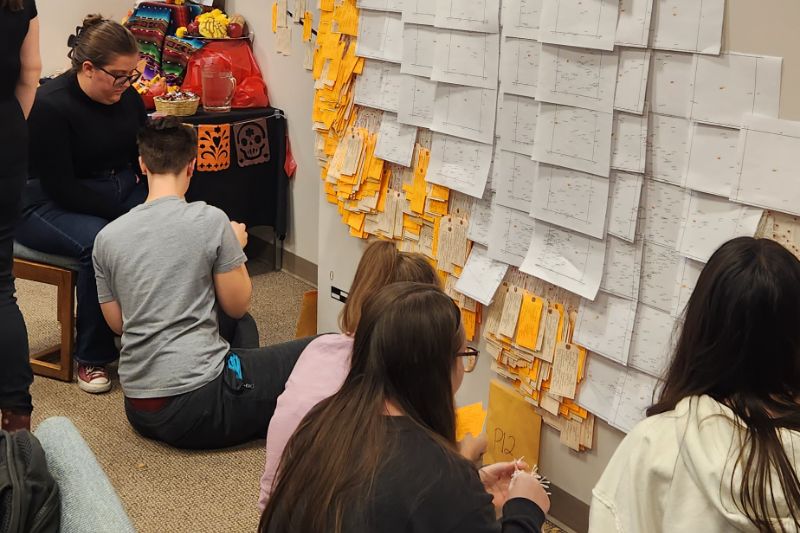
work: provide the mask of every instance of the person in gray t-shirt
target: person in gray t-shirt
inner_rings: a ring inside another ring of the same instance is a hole
[[[126,399],[126,412],[132,425],[142,434],[180,447],[211,448],[231,445],[264,435],[278,396],[307,340],[261,349],[242,349],[242,345],[231,346],[221,335],[218,314],[237,320],[235,336],[257,338],[254,321],[248,314],[252,289],[243,248],[248,240],[244,225],[229,221],[224,212],[203,202],[186,202],[184,198],[194,167],[197,140],[194,130],[172,118],[154,119],[139,135],[140,161],[150,187],[147,201],[106,226],[96,237],[93,256],[101,311],[112,330],[123,336],[118,373]]]

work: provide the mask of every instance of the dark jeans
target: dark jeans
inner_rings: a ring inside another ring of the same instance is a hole
[[[51,201],[46,201],[25,211],[15,239],[24,245],[41,252],[77,258],[80,262],[77,280],[77,325],[75,359],[81,364],[104,365],[117,359],[119,354],[114,344],[114,334],[105,322],[99,305],[92,258],[93,245],[97,235],[109,221],[100,217],[68,211]],[[86,185],[102,193],[109,202],[121,205],[125,211],[144,202],[147,196],[147,186],[145,182],[136,183],[136,177],[132,170],[128,170],[86,181]]]
[[[19,219],[22,188],[25,182],[27,169],[27,127],[19,105],[15,100],[0,101],[0,185],[0,409],[12,409],[23,414],[30,413],[32,409],[29,387],[33,379],[29,358],[28,338],[24,320],[16,302],[14,278],[12,274],[14,231]]]
[[[221,374],[211,382],[194,391],[170,398],[165,407],[155,412],[138,411],[131,406],[129,400],[125,401],[126,414],[130,423],[142,436],[161,441],[178,448],[197,449],[213,449],[227,447],[264,437],[270,420],[274,412],[278,396],[284,391],[285,385],[301,353],[314,337],[310,337],[256,349],[237,349],[228,354]]]

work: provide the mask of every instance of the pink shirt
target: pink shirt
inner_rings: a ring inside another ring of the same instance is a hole
[[[283,451],[288,441],[307,413],[318,403],[336,393],[340,388],[349,372],[354,338],[343,334],[327,334],[319,337],[311,342],[301,354],[286,384],[284,392],[278,397],[276,409],[268,427],[266,442],[266,463],[260,486],[259,508],[262,512],[266,505]]]

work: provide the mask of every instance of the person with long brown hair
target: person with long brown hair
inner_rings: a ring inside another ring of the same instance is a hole
[[[138,175],[136,134],[147,118],[143,102],[131,84],[141,76],[137,68],[139,58],[137,42],[132,34],[120,24],[97,15],[89,15],[68,41],[72,69],[45,83],[38,89],[30,118],[30,177],[24,191],[22,220],[15,238],[23,245],[42,252],[76,258],[80,263],[77,278],[77,328],[75,358],[78,363],[78,384],[82,390],[92,393],[107,392],[112,386],[105,366],[119,358],[113,333],[105,323],[98,302],[92,262],[92,248],[96,235],[108,223],[142,202],[147,195],[147,182]]]
[[[2,416],[1,428],[9,431],[30,428],[30,415],[33,409],[29,388],[33,378],[29,360],[27,331],[24,320],[15,299],[15,284],[12,272],[14,232],[20,215],[22,189],[26,181],[28,164],[27,149],[28,128],[26,121],[31,109],[41,70],[39,47],[39,23],[35,0],[0,0],[0,70],[3,74],[0,80],[0,176],[0,369],[0,409]]]
[[[800,261],[781,245],[771,240],[740,237],[725,243],[714,253],[703,270],[688,303],[675,351],[655,404],[648,409],[647,416],[621,443],[593,492],[590,532],[641,532],[690,531],[717,532],[744,531],[782,533],[800,531],[800,481],[797,474],[800,461],[800,331]]]
[[[349,370],[353,343],[353,334],[358,324],[365,300],[385,286],[395,282],[408,281],[439,285],[439,279],[435,270],[422,254],[399,252],[392,241],[376,240],[367,246],[360,260],[346,301],[339,318],[340,329],[345,333],[323,335],[312,341],[305,349],[298,360],[286,384],[286,389],[278,398],[276,408],[267,432],[265,469],[260,484],[259,509],[263,510],[268,499],[277,471],[279,461],[287,442],[305,415],[320,401],[334,394],[341,386]]]
[[[463,379],[466,364],[472,365],[477,354],[468,350],[458,307],[437,286],[410,282],[389,284],[366,300],[356,329],[350,370],[339,391],[313,408],[290,439],[279,465],[277,479],[259,525],[260,533],[317,532],[321,533],[394,532],[472,533],[496,531],[513,532],[539,532],[550,504],[546,492],[535,475],[517,469],[515,463],[503,463],[484,467],[480,472],[458,453],[455,437],[454,395]],[[500,523],[496,522],[493,500],[504,512]]]

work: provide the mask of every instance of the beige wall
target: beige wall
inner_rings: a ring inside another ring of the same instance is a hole
[[[75,31],[76,26],[80,26],[85,15],[92,13],[98,13],[115,20],[121,20],[133,4],[133,0],[36,0],[39,15],[41,36],[40,41],[44,75],[50,75],[69,67],[69,61],[66,56],[68,49],[66,44],[68,36]]]
[[[311,127],[311,112],[313,101],[313,80],[309,72],[302,67],[304,48],[302,40],[302,26],[293,26],[292,56],[278,55],[275,51],[275,36],[271,30],[271,0],[227,0],[226,9],[229,13],[241,13],[255,35],[254,51],[268,86],[271,105],[282,109],[288,115],[288,127],[291,145],[298,165],[297,172],[290,185],[289,232],[285,245],[286,250],[314,264],[318,263],[319,232],[318,226],[320,186],[319,169],[314,152],[314,134]],[[316,6],[316,0],[308,0],[308,6]],[[314,12],[314,20],[319,19]]]
[[[800,120],[800,32],[797,27],[800,22],[800,0],[728,0],[726,4],[726,13],[723,40],[723,49],[728,51],[756,53],[783,57],[783,64],[780,117],[785,119]]]

